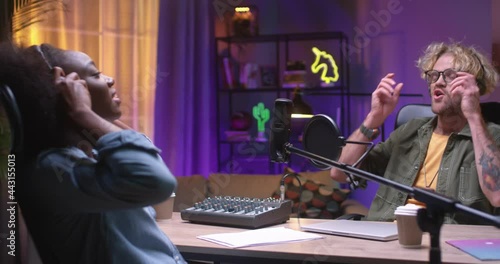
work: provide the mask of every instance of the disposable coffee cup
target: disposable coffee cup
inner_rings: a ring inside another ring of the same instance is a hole
[[[399,242],[402,247],[409,248],[416,248],[421,247],[423,233],[418,225],[417,218],[417,212],[421,207],[412,204],[408,204],[404,206],[400,206],[396,209],[395,213],[397,224]]]
[[[166,200],[160,203],[153,206],[156,212],[156,220],[164,220],[171,219],[172,217],[174,207],[175,193],[171,193],[173,194]]]

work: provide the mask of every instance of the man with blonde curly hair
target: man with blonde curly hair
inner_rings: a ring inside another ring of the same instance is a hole
[[[379,143],[367,156],[361,165],[362,169],[409,186],[425,188],[457,200],[463,204],[490,214],[498,214],[500,205],[500,125],[484,121],[481,111],[480,96],[493,92],[498,81],[498,74],[490,62],[474,47],[454,42],[450,43],[431,43],[416,63],[428,85],[434,117],[413,119],[395,130],[386,141]],[[393,111],[398,102],[403,85],[395,81],[393,72],[383,77],[372,95],[371,110],[361,125],[348,139],[355,141],[364,141],[376,139],[378,129]],[[406,194],[391,187],[380,185],[366,219],[378,221],[390,221],[395,219],[394,212],[397,207],[409,203],[424,205]],[[339,160],[344,163],[352,164],[365,152],[365,146],[351,144],[345,147]],[[445,223],[480,224],[477,220],[460,213],[445,216]],[[334,168],[331,171],[331,177],[340,182],[347,182],[346,174]]]

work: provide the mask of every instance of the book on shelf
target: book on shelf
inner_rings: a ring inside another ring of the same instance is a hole
[[[250,135],[248,131],[241,131],[227,130],[229,131],[225,131],[226,139],[226,140],[231,141],[250,141],[251,139]]]
[[[223,67],[222,72],[224,87],[228,89],[233,89],[235,86],[235,80],[233,72],[234,72],[233,67],[233,63],[229,57],[223,57],[222,59],[222,63]]]

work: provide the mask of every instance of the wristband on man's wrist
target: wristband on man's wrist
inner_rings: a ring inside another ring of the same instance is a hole
[[[359,129],[361,133],[371,141],[372,140],[376,139],[380,134],[380,130],[377,128],[371,129],[364,126],[362,123]]]

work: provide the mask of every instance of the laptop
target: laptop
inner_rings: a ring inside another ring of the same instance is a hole
[[[363,221],[345,220],[332,220],[313,224],[304,225],[300,228],[304,231],[329,234],[343,236],[359,238],[382,241],[389,241],[398,239],[397,223],[389,222]]]

